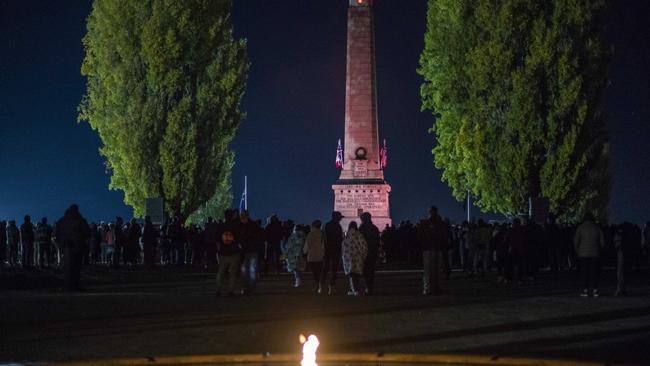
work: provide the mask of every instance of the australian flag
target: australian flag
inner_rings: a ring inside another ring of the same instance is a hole
[[[338,141],[338,143],[336,157],[336,166],[337,168],[341,168],[343,164],[343,152],[340,138]]]

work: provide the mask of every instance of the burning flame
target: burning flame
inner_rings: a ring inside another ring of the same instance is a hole
[[[316,352],[319,346],[319,340],[315,335],[311,335],[307,338],[301,334],[299,338],[301,344],[303,344],[303,358],[301,362],[301,366],[319,366],[316,362]]]

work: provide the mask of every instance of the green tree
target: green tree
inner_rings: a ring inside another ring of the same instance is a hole
[[[231,190],[231,169],[234,164],[233,155],[224,162],[230,167],[227,169],[222,169],[221,172],[222,176],[218,179],[218,185],[214,194],[208,201],[203,204],[193,213],[187,218],[187,223],[198,225],[204,225],[210,216],[214,219],[223,219],[225,209],[230,208],[233,200],[233,196]]]
[[[422,108],[434,112],[435,122],[431,130],[436,136],[437,143],[433,150],[435,166],[443,170],[442,180],[447,182],[458,200],[464,199],[469,190],[481,209],[513,215],[526,211],[528,197],[548,197],[552,212],[569,221],[577,220],[588,210],[603,218],[606,214],[610,181],[608,170],[608,137],[600,107],[602,91],[606,84],[606,71],[610,53],[603,40],[602,30],[605,5],[604,0],[555,0],[543,1],[521,0],[429,0],[424,50],[421,55],[418,72],[425,79],[421,88]]]
[[[223,0],[212,1],[196,0],[95,0],[87,22],[87,32],[83,40],[85,51],[81,72],[87,79],[87,90],[79,108],[79,121],[86,121],[97,131],[103,143],[99,153],[106,158],[106,167],[111,176],[109,188],[123,190],[125,203],[133,207],[135,216],[143,216],[145,198],[164,197],[169,213],[186,218],[215,194],[223,195],[217,199],[229,197],[229,179],[232,166],[232,153],[229,146],[244,115],[239,106],[245,90],[249,66],[245,40],[234,39],[230,20],[231,2]]]

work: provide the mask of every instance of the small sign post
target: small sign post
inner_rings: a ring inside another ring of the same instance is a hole
[[[156,225],[163,225],[165,216],[164,211],[164,199],[160,197],[156,198],[152,198],[146,199],[145,204],[145,215],[150,217],[153,224]]]

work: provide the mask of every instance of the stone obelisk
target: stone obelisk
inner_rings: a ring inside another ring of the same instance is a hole
[[[345,231],[350,221],[354,220],[360,223],[359,217],[362,212],[371,212],[373,221],[381,231],[391,221],[389,207],[389,194],[392,188],[384,181],[384,174],[380,153],[375,72],[374,37],[372,6],[372,0],[349,0],[348,18],[345,120],[345,128],[342,171],[338,180],[332,187],[335,197],[334,210],[342,213],[344,217],[342,224]]]

